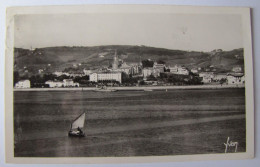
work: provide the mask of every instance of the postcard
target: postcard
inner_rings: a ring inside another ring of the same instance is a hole
[[[250,8],[230,7],[202,7],[159,5],[85,5],[81,6],[53,6],[11,7],[7,9],[6,31],[5,112],[6,163],[32,163],[36,164],[57,163],[139,163],[210,160],[245,159],[254,157],[254,100]]]

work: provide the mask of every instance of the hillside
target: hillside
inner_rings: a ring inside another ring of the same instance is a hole
[[[230,71],[233,67],[238,65],[242,67],[244,63],[243,54],[243,49],[236,49],[231,51],[227,51],[197,52],[194,51],[192,52],[177,50],[173,50],[143,46],[110,45],[110,46],[81,47],[57,47],[39,48],[32,50],[17,48],[14,49],[15,66],[15,70],[20,71],[26,67],[30,72],[35,73],[40,69],[44,69],[49,70],[49,72],[57,71],[61,71],[66,68],[73,67],[82,69],[85,68],[92,68],[104,66],[108,66],[112,63],[114,54],[116,49],[119,58],[126,62],[140,62],[140,60],[150,59],[155,61],[162,60],[168,65],[172,66],[176,64],[185,66],[190,69],[196,67],[207,68],[205,67],[213,66],[217,69],[221,71]],[[76,64],[82,64],[79,66],[75,67]]]

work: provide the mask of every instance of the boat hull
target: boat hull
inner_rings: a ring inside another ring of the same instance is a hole
[[[68,134],[69,137],[85,137],[85,133],[82,133],[73,131],[69,131]]]

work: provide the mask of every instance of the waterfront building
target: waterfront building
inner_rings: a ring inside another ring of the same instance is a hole
[[[120,72],[96,72],[98,73],[94,73],[90,74],[90,78],[89,80],[93,82],[104,81],[119,81],[117,82],[122,83],[122,73]]]
[[[214,77],[214,73],[212,72],[201,72],[200,74],[199,72],[199,77],[200,77],[204,78],[202,80],[203,83],[211,83]]]
[[[215,74],[213,78],[213,80],[218,82],[219,81],[222,79],[227,79],[227,74],[225,73],[218,73],[220,74]]]
[[[151,75],[153,74],[153,68],[144,68],[143,71],[143,77],[146,78]]]
[[[98,73],[93,73],[89,75],[89,81],[96,82],[98,82]]]
[[[63,82],[63,86],[66,87],[79,87],[79,83],[73,83],[75,82],[71,79],[64,79]]]
[[[50,81],[46,81],[45,84],[49,85],[50,88],[59,87],[64,87],[64,86],[63,82],[59,81],[54,81],[48,80]]]
[[[15,84],[15,88],[30,88],[31,87],[30,80],[22,80],[20,81]]]
[[[228,84],[244,84],[245,82],[245,77],[243,73],[229,73],[228,75],[227,73],[227,78]]]
[[[242,71],[242,67],[238,66],[234,67],[233,66],[232,71],[236,73],[241,73]]]
[[[50,80],[45,82],[45,84],[49,85],[50,88],[61,87],[79,87],[79,83],[74,82],[72,79],[65,79],[62,81],[52,81]]]

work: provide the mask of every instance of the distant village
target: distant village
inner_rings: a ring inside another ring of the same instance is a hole
[[[19,77],[19,73],[14,74],[14,88],[51,88],[74,87],[85,87],[114,86],[163,86],[186,85],[207,85],[211,84],[220,85],[243,85],[245,82],[244,72],[243,67],[239,66],[233,67],[231,72],[225,73],[220,73],[215,69],[213,65],[206,68],[202,68],[200,67],[189,69],[183,65],[176,64],[172,66],[166,66],[167,62],[161,61],[156,61],[149,59],[140,61],[135,63],[131,62],[126,62],[119,58],[116,51],[115,52],[112,65],[110,67],[90,68],[85,68],[81,71],[77,70],[73,71],[56,71],[52,73],[44,73],[44,69],[39,69],[37,73],[45,75],[32,76],[27,78],[23,77]],[[77,66],[81,66],[81,64],[76,64],[71,68],[77,68]],[[26,73],[26,66],[24,66],[24,70]],[[46,65],[51,67],[51,64]]]

